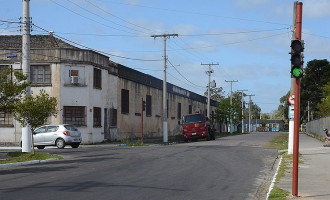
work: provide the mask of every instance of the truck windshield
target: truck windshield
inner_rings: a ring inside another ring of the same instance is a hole
[[[183,118],[183,122],[184,124],[195,123],[203,122],[203,116],[199,114],[197,115],[192,115],[186,116]]]

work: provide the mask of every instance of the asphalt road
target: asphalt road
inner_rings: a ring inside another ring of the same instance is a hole
[[[255,133],[218,139],[214,141],[204,141],[165,146],[159,145],[140,147],[115,147],[107,145],[88,147],[83,146],[77,149],[48,149],[40,150],[64,156],[64,160],[57,161],[41,164],[5,169],[0,169],[0,199],[6,200],[29,199],[85,199],[144,200],[177,200],[197,200],[228,199],[232,200],[253,199],[265,199],[269,183],[274,171],[273,166],[277,156],[277,150],[264,148],[265,143],[279,133]]]

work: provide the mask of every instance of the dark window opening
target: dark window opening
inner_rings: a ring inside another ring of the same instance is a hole
[[[93,84],[94,88],[96,88],[101,89],[102,87],[102,71],[100,69],[94,68]]]
[[[94,107],[93,110],[93,126],[96,127],[101,127],[101,108],[97,107]]]
[[[122,89],[121,92],[121,113],[126,114],[130,113],[129,112],[129,90]]]
[[[181,103],[178,103],[177,112],[177,118],[180,119],[181,119]]]
[[[152,96],[150,95],[146,95],[146,116],[152,116]]]

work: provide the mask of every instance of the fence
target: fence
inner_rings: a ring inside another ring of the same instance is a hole
[[[324,129],[326,128],[330,130],[330,116],[322,118],[321,118],[317,120],[312,120],[314,121],[307,122],[306,127],[306,132],[311,133],[320,134],[318,135],[325,136],[323,130]]]

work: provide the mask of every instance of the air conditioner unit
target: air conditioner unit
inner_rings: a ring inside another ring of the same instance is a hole
[[[71,84],[78,84],[79,78],[78,76],[71,76]]]

